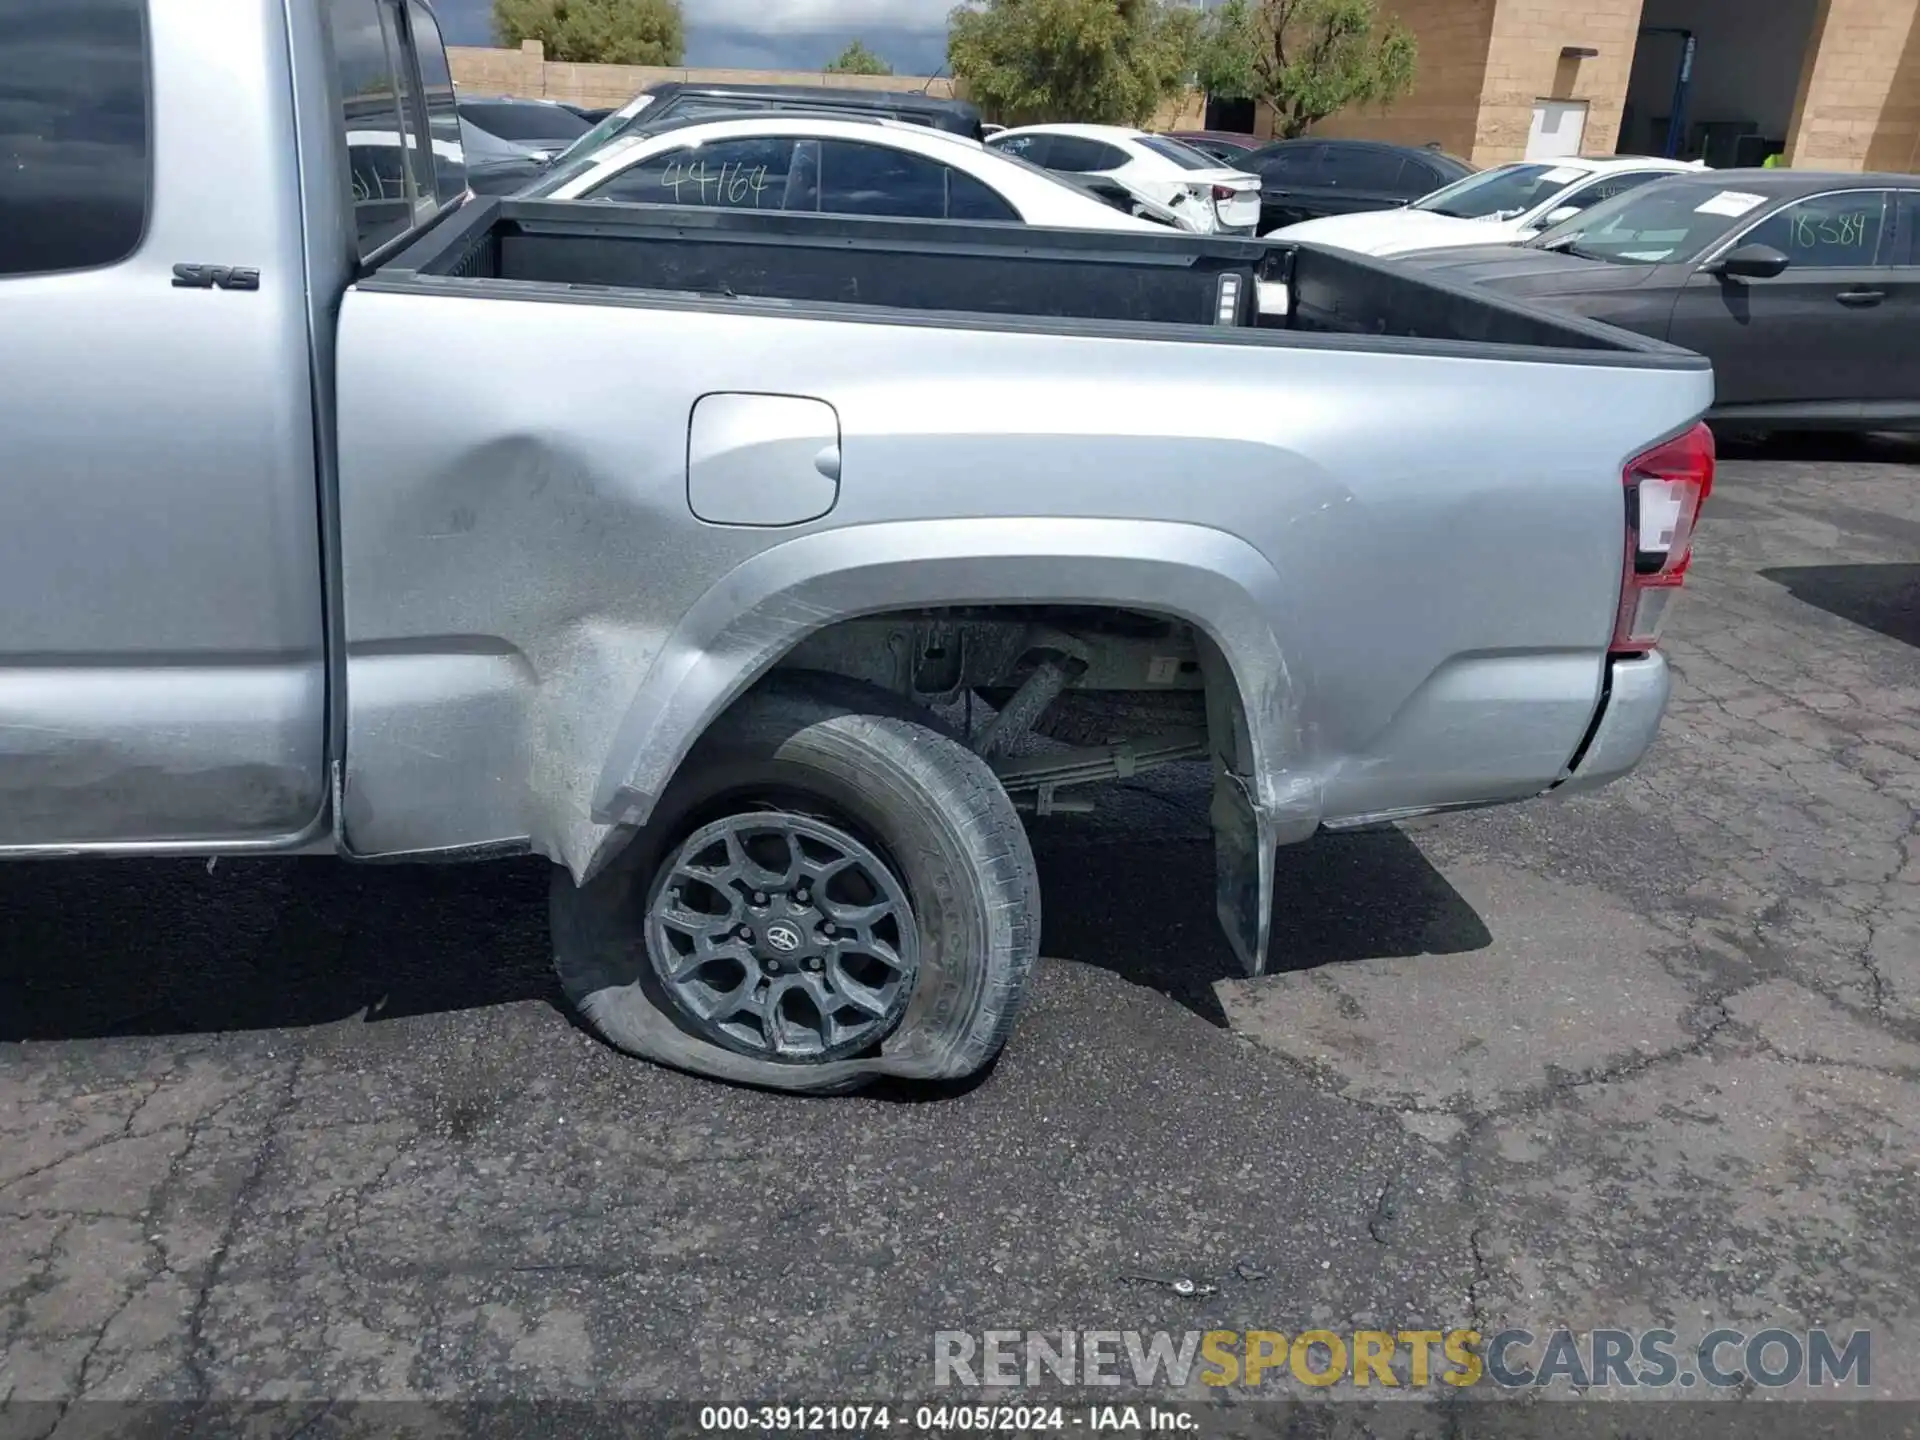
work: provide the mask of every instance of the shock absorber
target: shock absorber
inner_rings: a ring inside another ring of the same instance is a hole
[[[1033,725],[1058,696],[1085,668],[1084,663],[1049,652],[1044,654],[1005,705],[981,732],[976,745],[977,754],[989,758],[1032,730]]]

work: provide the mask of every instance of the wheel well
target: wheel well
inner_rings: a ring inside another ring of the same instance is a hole
[[[1051,653],[1077,661],[1073,689],[1164,690],[1205,688],[1195,628],[1177,617],[1107,607],[1003,606],[900,611],[837,622],[803,640],[779,662],[777,668],[827,671],[878,685],[920,705],[946,704],[967,692],[1018,685],[1039,655]]]
[[[1141,704],[1124,712],[1142,717],[1205,713],[1211,747],[1237,771],[1247,768],[1246,722],[1240,689],[1222,654],[1205,633],[1183,618],[1149,610],[1100,606],[1008,605],[902,610],[837,622],[807,637],[783,657],[774,669],[822,671],[876,685],[919,707],[940,711],[974,696],[1003,701],[1032,676],[1036,667],[1048,658],[1065,662],[1069,675],[1062,692],[1107,692],[1147,698],[1191,696],[1190,706]],[[1144,717],[1141,734],[1112,737],[1131,741],[1163,727]]]
[[[1180,616],[1129,607],[994,605],[894,610],[828,624],[785,651],[765,673],[765,680],[804,671],[871,687],[860,707],[927,715],[983,759],[1014,804],[1039,813],[1093,808],[1091,801],[1058,794],[1179,761],[1208,760],[1213,774],[1209,816],[1215,836],[1219,913],[1236,952],[1253,975],[1264,966],[1272,888],[1273,823],[1256,801],[1261,784],[1244,683],[1213,636]],[[1075,699],[1105,704],[1081,708],[1076,727],[1041,724],[1049,710],[1071,711]],[[984,693],[994,714],[976,727],[972,699]],[[1122,734],[1088,727],[1109,722],[1139,727]]]

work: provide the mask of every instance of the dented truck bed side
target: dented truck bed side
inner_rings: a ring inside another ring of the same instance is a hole
[[[1563,777],[1599,708],[1622,563],[1621,467],[1628,456],[1694,420],[1710,398],[1710,375],[1680,353],[1021,317],[570,284],[487,275],[422,276],[403,263],[348,293],[340,333],[339,472],[348,647],[345,842],[356,854],[393,855],[487,843],[528,843],[585,876],[647,809],[710,719],[811,634],[859,616],[955,607],[1108,605],[1191,623],[1224,657],[1248,724],[1251,801],[1279,841],[1363,817],[1537,795]],[[797,400],[826,428],[781,443]],[[738,433],[717,432],[703,417],[723,397]],[[819,513],[796,519],[783,506],[817,492]],[[818,485],[817,451],[832,448],[832,482]],[[716,523],[695,507],[739,504]],[[701,498],[710,473],[731,498]]]

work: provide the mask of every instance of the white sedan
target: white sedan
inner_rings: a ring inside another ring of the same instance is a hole
[[[1015,223],[1081,229],[1166,233],[1165,226],[1135,217],[1042,169],[994,153],[978,142],[922,125],[870,118],[772,114],[682,123],[653,133],[630,134],[557,168],[519,194],[524,198],[688,205],[725,209]]]
[[[1470,175],[1399,208],[1323,217],[1276,229],[1269,237],[1318,244],[1367,254],[1386,255],[1466,245],[1518,243],[1566,220],[1597,202],[1671,174],[1698,171],[1704,164],[1646,157],[1571,158],[1507,164]]]
[[[1260,217],[1260,180],[1175,139],[1125,127],[1069,124],[1047,124],[1012,128],[994,135],[986,142],[989,148],[1077,178],[1097,191],[1119,189],[1143,213],[1193,232],[1254,234]]]

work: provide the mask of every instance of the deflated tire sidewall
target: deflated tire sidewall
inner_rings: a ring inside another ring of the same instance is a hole
[[[554,876],[553,919],[557,968],[568,996],[603,1036],[621,1049],[718,1078],[791,1090],[840,1090],[883,1075],[947,1080],[975,1073],[997,1054],[1011,1028],[1038,948],[1039,906],[1032,858],[1019,817],[984,761],[882,692],[821,677],[783,679],[746,698],[702,739],[643,830],[605,872],[577,891],[563,869]],[[690,829],[755,793],[811,796],[859,833],[900,877],[913,905],[921,942],[919,976],[902,1020],[873,1056],[821,1065],[789,1064],[740,1055],[691,1034],[660,991],[644,948],[644,905],[657,865]]]

